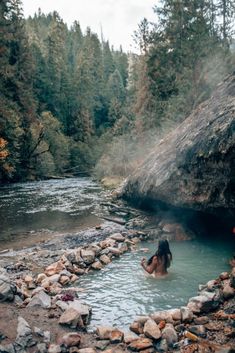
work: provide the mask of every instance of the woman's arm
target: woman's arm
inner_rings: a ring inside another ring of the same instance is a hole
[[[157,256],[154,256],[150,265],[147,265],[146,260],[146,258],[143,258],[141,261],[141,265],[145,271],[149,273],[150,274],[152,274],[156,268],[157,266]]]

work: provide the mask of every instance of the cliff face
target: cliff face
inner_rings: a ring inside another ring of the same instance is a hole
[[[156,145],[151,153],[145,161],[126,181],[121,192],[122,196],[127,199],[155,203],[160,201],[174,206],[204,211],[214,212],[221,210],[235,210],[235,72],[218,86],[211,98],[202,104],[179,126]]]

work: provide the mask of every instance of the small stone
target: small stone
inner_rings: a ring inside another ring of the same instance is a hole
[[[115,329],[111,331],[110,336],[109,338],[111,343],[121,343],[123,341],[124,333],[121,331],[117,329]]]
[[[81,256],[85,264],[89,265],[93,263],[95,259],[95,252],[91,250],[86,250],[82,249],[81,252]]]
[[[118,257],[119,256],[121,255],[121,251],[117,248],[111,247],[109,247],[107,248],[109,252],[113,255]]]
[[[106,255],[104,254],[100,256],[100,261],[104,264],[106,265],[110,263],[111,262],[110,258]]]
[[[46,268],[44,272],[47,277],[51,276],[55,274],[59,274],[65,267],[63,263],[60,261],[58,261],[50,265]]]
[[[114,233],[116,234],[112,234],[109,238],[110,238],[118,242],[124,242],[125,241],[125,237],[120,233]]]
[[[38,343],[37,346],[38,353],[47,353],[48,352],[46,343]]]
[[[79,327],[83,327],[84,326],[83,323],[80,313],[76,310],[72,308],[68,308],[61,316],[59,322],[59,323],[63,325],[67,325],[73,328]]]
[[[129,344],[135,340],[139,338],[138,337],[137,335],[134,335],[130,333],[124,333],[124,342],[127,344]]]
[[[69,277],[65,275],[61,275],[59,281],[59,283],[63,286],[69,283],[70,283],[70,277]]]
[[[100,261],[95,261],[97,262],[94,262],[91,266],[92,269],[97,270],[101,270],[103,267]]]
[[[165,328],[162,331],[162,338],[165,339],[166,339],[168,346],[173,347],[173,346],[177,341],[178,343],[178,336],[172,324],[167,324]]]
[[[71,332],[73,333],[69,333],[63,336],[59,342],[61,346],[62,344],[66,347],[80,346],[79,345],[81,341],[81,335],[75,332]]]
[[[142,325],[138,322],[134,322],[129,326],[131,327],[129,327],[131,331],[137,334],[138,334],[138,335],[143,333],[143,325]]]
[[[99,339],[104,340],[108,340],[110,339],[110,335],[113,329],[114,331],[114,328],[112,327],[103,326],[99,326],[98,328],[97,326],[96,332],[99,338]]]
[[[128,349],[132,350],[133,351],[138,351],[138,352],[151,347],[153,346],[153,343],[151,339],[147,338],[140,338],[133,341],[128,345]]]
[[[84,349],[80,349],[79,348],[78,353],[96,353],[96,350],[93,348],[82,348]]]
[[[191,322],[193,318],[193,316],[194,316],[192,311],[187,307],[182,307],[180,308],[181,312],[181,318],[182,322]]]
[[[107,349],[106,348],[110,343],[110,341],[108,340],[101,340],[99,341],[95,344],[95,346],[96,348],[103,351],[103,350]]]
[[[60,346],[55,344],[51,344],[48,348],[48,353],[61,353],[61,348]]]
[[[36,283],[37,282],[39,284],[48,277],[43,273],[40,273],[37,277]]]
[[[51,306],[51,297],[43,291],[40,291],[33,297],[28,305],[28,307],[39,306],[43,308],[50,308]]]
[[[158,326],[154,320],[152,319],[148,319],[144,326],[144,330],[143,331],[146,337],[151,338],[156,340],[160,338],[161,336],[161,332]]]

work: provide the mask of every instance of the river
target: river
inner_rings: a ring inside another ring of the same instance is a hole
[[[21,183],[10,184],[0,187],[0,251],[9,248],[18,249],[32,245],[51,238],[55,234],[67,234],[99,224],[100,220],[98,216],[100,212],[99,204],[104,196],[104,192],[100,186],[90,178],[85,177],[83,178],[74,178]]]

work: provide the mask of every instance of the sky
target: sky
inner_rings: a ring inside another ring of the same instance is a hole
[[[102,26],[103,35],[105,40],[109,40],[110,45],[114,45],[114,49],[118,49],[121,44],[125,51],[136,51],[136,46],[132,38],[135,30],[137,30],[139,24],[144,17],[151,21],[155,18],[152,8],[156,4],[158,0],[22,0],[25,16],[33,15],[40,7],[43,13],[48,13],[56,10],[65,22],[70,25],[76,20],[79,22],[83,31],[89,26],[93,32],[97,33],[100,37]]]

